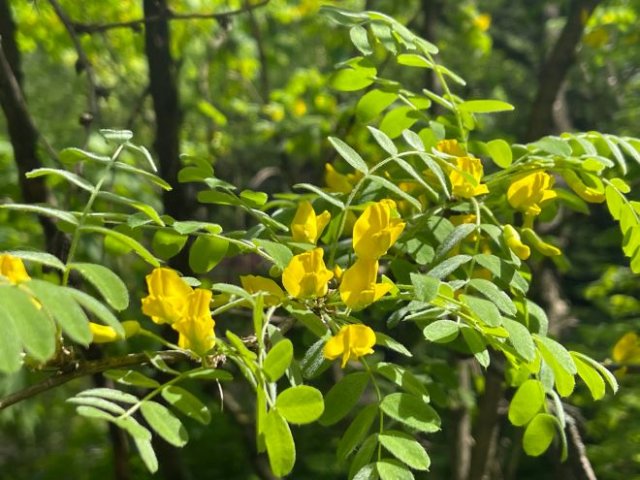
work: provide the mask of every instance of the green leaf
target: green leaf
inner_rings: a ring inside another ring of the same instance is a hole
[[[366,126],[380,147],[391,156],[395,156],[398,154],[398,150],[396,146],[390,138],[383,132],[371,126]]]
[[[506,102],[495,100],[471,100],[460,103],[457,107],[460,111],[472,113],[490,113],[495,112],[510,111],[514,110],[514,106]]]
[[[160,262],[143,246],[139,242],[128,236],[114,230],[96,226],[88,225],[82,226],[82,231],[98,233],[105,236],[111,237],[113,240],[118,241],[134,251],[138,255],[148,263],[155,267],[160,267]]]
[[[0,208],[17,211],[34,213],[36,214],[61,220],[72,225],[76,226],[78,225],[78,221],[74,215],[65,211],[43,206],[28,204],[22,204],[12,203],[10,204],[6,204],[0,205]]]
[[[144,146],[139,146],[131,143],[127,143],[126,146],[129,150],[139,153],[147,162],[149,166],[154,172],[158,172],[158,168],[157,168],[152,156],[148,149]]]
[[[173,385],[168,385],[162,389],[161,394],[164,399],[171,405],[188,417],[193,419],[204,425],[209,425],[211,418],[210,410],[195,396],[188,391],[180,387]]]
[[[559,343],[548,337],[538,335],[534,335],[535,340],[544,355],[545,351],[552,355],[553,357],[566,372],[574,375],[577,373],[577,369],[573,360],[573,359],[567,350]]]
[[[538,456],[545,452],[549,447],[555,435],[558,424],[557,419],[551,415],[544,413],[536,415],[526,428],[523,438],[523,446],[526,453],[531,456]]]
[[[428,340],[437,343],[448,343],[456,339],[460,330],[460,324],[450,320],[436,320],[436,321],[426,326],[423,330],[424,337]]]
[[[591,358],[579,352],[569,352],[574,359],[578,358],[592,367],[597,370],[604,379],[609,385],[614,394],[618,389],[618,383],[615,376],[605,367]]]
[[[368,123],[374,119],[398,98],[398,93],[393,91],[385,91],[377,89],[372,89],[360,98],[356,106],[356,118],[362,123]]]
[[[527,361],[533,361],[535,358],[535,346],[531,334],[527,328],[519,322],[507,318],[503,318],[502,326],[506,329],[509,334],[509,339],[518,354]]]
[[[381,480],[414,480],[414,477],[410,470],[400,463],[394,460],[387,459],[376,462],[376,468]]]
[[[268,200],[268,194],[264,192],[260,192],[251,190],[243,190],[240,194],[240,198],[246,202],[247,202],[250,207],[257,208],[264,206]]]
[[[501,168],[506,169],[511,165],[513,159],[512,154],[511,148],[507,142],[501,139],[494,139],[496,140],[489,141],[486,145],[488,151],[494,163]]]
[[[375,367],[375,371],[400,387],[408,393],[421,397],[428,401],[429,398],[429,394],[422,380],[418,379],[411,371],[392,363],[380,362]]]
[[[419,152],[418,155],[423,162],[426,166],[436,177],[443,191],[447,197],[450,197],[449,188],[443,171],[441,167],[433,160],[429,154],[423,152]],[[422,131],[429,131],[427,128]]]
[[[197,237],[190,248],[189,255],[189,265],[193,272],[201,274],[207,273],[215,267],[226,255],[229,243],[226,239],[215,236],[203,235]]]
[[[267,355],[263,363],[263,370],[270,382],[275,382],[284,374],[291,363],[294,351],[292,342],[288,339],[284,338],[273,346]]]
[[[534,339],[538,345],[539,351],[544,361],[553,372],[554,382],[555,388],[561,396],[566,397],[572,393],[575,386],[575,382],[574,375],[578,372],[573,360],[563,347],[556,342],[547,344],[540,339],[542,338],[549,339],[535,335]],[[557,345],[549,349],[548,345],[554,345],[554,343]],[[573,369],[573,373],[569,373],[569,368]]]
[[[369,170],[367,164],[362,158],[355,150],[340,139],[336,137],[329,137],[328,140],[344,160],[348,162],[353,168],[365,174],[367,174]]]
[[[365,372],[359,372],[346,375],[332,387],[326,395],[324,400],[325,408],[323,415],[318,419],[321,425],[328,426],[336,423],[349,413],[357,403],[365,389],[369,381],[369,375]]]
[[[363,27],[359,25],[354,25],[350,30],[350,37],[355,47],[364,55],[370,55],[373,51],[369,43],[368,38],[367,30]]]
[[[455,256],[448,258],[442,262],[437,265],[427,272],[427,275],[434,277],[438,279],[442,279],[452,273],[460,267],[470,261],[472,257],[468,255],[455,255]]]
[[[123,429],[128,433],[135,439],[150,440],[152,437],[151,432],[147,428],[142,426],[136,419],[130,416],[124,417],[118,417],[112,420],[116,425]]]
[[[475,329],[465,325],[461,326],[461,333],[465,342],[476,359],[484,368],[487,368],[490,362],[490,359],[488,351],[486,347],[486,339]]]
[[[414,294],[417,300],[427,303],[436,298],[441,282],[439,279],[426,275],[411,272],[410,276],[412,285],[414,286]]]
[[[523,426],[530,422],[544,407],[545,403],[545,393],[544,388],[541,382],[537,380],[529,379],[524,382],[517,390],[510,404],[508,414],[509,421],[516,426]]]
[[[356,472],[352,478],[352,480],[378,480],[379,478],[378,471],[377,473],[376,463],[370,463],[363,466]]]
[[[317,376],[329,367],[330,363],[324,358],[323,351],[324,344],[326,343],[326,338],[323,337],[318,340],[308,349],[300,363],[303,377],[307,379],[313,378]],[[326,332],[328,336],[328,332]]]
[[[517,308],[509,296],[492,282],[488,280],[478,278],[474,278],[469,281],[468,285],[490,300],[505,314],[513,316],[517,314]]]
[[[451,232],[442,242],[437,248],[435,253],[436,261],[440,260],[455,247],[459,244],[478,227],[474,224],[463,223],[454,228]]]
[[[62,288],[51,283],[39,280],[31,280],[24,285],[34,293],[38,300],[71,339],[82,345],[87,346],[91,343],[93,337],[89,327],[89,321],[83,310],[69,293],[66,289]]]
[[[142,459],[149,472],[156,473],[158,469],[158,461],[153,448],[151,441],[149,440],[134,438],[134,441]]]
[[[357,447],[364,439],[367,435],[374,421],[378,415],[378,406],[375,404],[370,404],[365,407],[358,413],[341,438],[338,443],[337,452],[338,459],[345,460]]]
[[[440,430],[440,419],[436,411],[420,398],[406,393],[392,393],[384,398],[380,405],[381,410],[388,416],[410,427],[425,433],[432,433]]]
[[[9,373],[14,373],[20,369],[22,362],[22,352],[21,343],[18,331],[11,316],[0,305],[0,325],[2,325],[2,333],[0,336],[0,372]]]
[[[341,209],[345,209],[345,204],[334,195],[324,191],[314,185],[306,183],[301,183],[293,185],[293,189],[301,189],[310,191],[316,194],[323,199],[329,203]]]
[[[571,155],[571,147],[568,142],[560,138],[551,136],[546,136],[531,145],[551,154],[560,156],[567,157]]]
[[[392,109],[385,114],[379,125],[379,129],[392,139],[399,137],[403,131],[412,127],[419,119],[423,118],[423,114],[410,106],[400,106]]]
[[[105,191],[99,191],[99,197],[105,200],[130,207],[139,211],[147,217],[157,225],[161,226],[165,225],[156,210],[148,204],[109,192]]]
[[[375,68],[373,69],[362,69],[344,68],[334,72],[329,81],[329,85],[336,90],[348,92],[360,90],[367,87],[373,83],[375,78],[376,72]]]
[[[428,470],[430,465],[430,458],[422,445],[410,435],[400,431],[390,430],[386,430],[378,436],[379,441],[385,449],[389,451],[396,458],[413,469],[418,470]]]
[[[206,231],[212,234],[217,234],[221,233],[223,229],[220,225],[212,223],[205,222],[189,221],[180,221],[172,223],[172,228],[177,232],[182,235],[188,235],[197,231],[202,230]]]
[[[104,164],[111,162],[110,157],[97,154],[77,148],[64,148],[59,154],[60,161],[65,165],[70,167],[81,161],[86,160]]]
[[[156,388],[160,386],[158,382],[134,370],[115,369],[104,372],[104,376],[117,382],[126,385],[136,386],[146,388]]]
[[[88,396],[78,396],[65,400],[69,403],[88,406],[98,408],[115,415],[120,415],[125,413],[125,409],[119,405],[103,398],[94,397]]]
[[[428,68],[432,69],[434,65],[428,59],[421,55],[415,54],[401,54],[397,56],[396,60],[398,64],[408,66],[422,68]]]
[[[127,142],[133,138],[133,133],[129,130],[104,129],[103,129],[100,129],[99,132],[107,141],[111,141],[115,143],[123,143]]]
[[[409,194],[398,187],[395,183],[390,181],[383,177],[376,175],[369,175],[369,180],[380,185],[380,186],[389,191],[408,202],[418,211],[422,211],[422,204],[415,198]]]
[[[26,178],[35,178],[45,176],[53,176],[60,177],[66,180],[70,183],[77,186],[82,189],[89,192],[93,191],[94,187],[93,185],[83,178],[76,174],[66,170],[50,168],[37,168],[26,173]]]
[[[23,345],[29,354],[34,357],[37,361],[44,362],[52,357],[55,352],[55,328],[53,323],[43,310],[36,307],[32,297],[16,286],[8,285],[0,285],[0,309],[4,310],[5,314],[10,317]]]
[[[138,398],[135,396],[122,391],[110,388],[95,388],[91,389],[85,390],[77,394],[77,397],[82,397],[89,396],[98,397],[130,404],[134,404],[138,402]]]
[[[190,371],[183,374],[184,378],[186,378],[209,381],[207,380],[225,381],[229,381],[233,380],[233,375],[225,370],[217,369],[209,369],[198,369]]]
[[[264,422],[264,438],[268,456],[272,472],[278,477],[284,476],[291,472],[295,463],[296,456],[295,445],[290,429],[286,421],[275,408],[267,413]]]
[[[113,328],[119,336],[124,338],[125,334],[124,330],[120,322],[107,307],[99,301],[84,292],[68,287],[63,287],[82,307],[89,311],[105,324]]]
[[[376,338],[376,344],[394,351],[403,355],[407,357],[413,357],[412,353],[400,342],[389,336],[380,332],[375,332]]]
[[[377,478],[374,474],[378,474],[375,470],[375,464],[369,464],[377,447],[377,434],[375,433],[367,437],[355,454],[351,462],[351,465],[349,471],[349,479],[353,479],[357,478],[357,474],[367,467],[371,467],[371,475],[367,476],[362,475],[358,478],[364,479]]]
[[[15,257],[17,257],[27,261],[38,263],[50,267],[55,268],[63,272],[66,266],[56,257],[48,253],[33,251],[23,251],[13,250],[4,252],[5,253]]]
[[[459,297],[461,302],[466,305],[473,317],[478,321],[492,327],[499,327],[502,323],[502,318],[498,309],[494,303],[488,300],[469,295],[464,295],[464,294]]]
[[[167,442],[177,447],[182,447],[188,442],[188,435],[179,419],[168,409],[159,403],[148,400],[141,403],[140,410],[147,423]]]
[[[179,253],[185,245],[189,237],[180,234],[173,230],[169,229],[158,229],[154,235],[152,241],[152,249],[159,258],[166,260],[173,257]]]
[[[109,421],[114,421],[115,417],[108,413],[95,407],[82,405],[76,408],[76,412],[80,415],[88,418],[92,418],[104,420]]]
[[[126,286],[119,276],[106,267],[101,265],[86,263],[70,263],[69,268],[77,271],[90,283],[96,288],[111,307],[119,311],[126,309],[129,304],[129,294]]]
[[[152,173],[122,162],[117,161],[112,164],[116,170],[127,172],[143,178],[151,182],[166,191],[172,190],[172,186],[160,177]]]
[[[288,266],[293,256],[293,254],[289,248],[281,243],[271,241],[262,239],[254,239],[253,243],[268,253],[272,258],[276,266],[282,270]]]
[[[596,369],[586,362],[585,362],[571,352],[570,353],[576,365],[578,374],[588,387],[594,400],[598,400],[604,397],[605,393],[605,382]]]
[[[289,423],[296,424],[305,424],[313,422],[321,416],[324,410],[324,403],[322,395],[320,391],[313,387],[305,385],[298,385],[287,389],[283,391],[277,396],[275,406],[280,413]]]

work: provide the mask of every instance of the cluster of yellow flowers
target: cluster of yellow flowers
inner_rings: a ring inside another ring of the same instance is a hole
[[[191,350],[200,355],[207,353],[215,345],[214,322],[210,312],[210,306],[212,294],[210,290],[199,288],[193,289],[180,277],[176,271],[166,268],[156,268],[146,278],[149,295],[142,299],[142,310],[144,314],[150,316],[153,321],[158,324],[166,323],[179,333],[178,347]]]

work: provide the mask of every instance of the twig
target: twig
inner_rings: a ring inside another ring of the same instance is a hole
[[[10,406],[61,385],[77,378],[103,372],[110,369],[143,365],[150,363],[150,357],[145,353],[138,353],[127,355],[77,363],[72,371],[60,371],[44,380],[0,399],[0,411]],[[178,351],[161,351],[156,353],[164,362],[172,363],[184,360],[190,360],[190,356],[186,352]]]
[[[112,29],[125,28],[138,29],[144,24],[161,21],[166,19],[171,20],[201,20],[212,19],[223,22],[233,16],[247,12],[261,7],[269,3],[270,0],[263,0],[259,2],[251,5],[246,5],[239,9],[216,13],[215,12],[205,13],[177,13],[167,9],[166,14],[152,16],[129,21],[104,23],[104,24],[91,23],[71,22],[72,27],[77,34],[90,34],[104,32]]]
[[[49,0],[49,1],[61,22],[62,22],[70,37],[78,56],[78,66],[85,71],[88,83],[88,95],[87,99],[88,105],[88,115],[83,115],[82,117],[86,132],[85,146],[88,141],[89,137],[91,123],[98,118],[99,112],[97,97],[97,93],[98,86],[93,68],[79,39],[75,25],[60,5],[57,0]]]
[[[581,475],[579,478],[586,480],[597,480],[595,473],[589,460],[586,453],[586,449],[580,433],[575,420],[572,416],[568,415],[566,417],[566,423],[569,436],[568,440],[574,449],[577,456],[575,464],[580,470]]]

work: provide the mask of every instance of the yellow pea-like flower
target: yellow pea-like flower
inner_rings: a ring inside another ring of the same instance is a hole
[[[542,240],[535,231],[529,228],[523,228],[521,231],[523,240],[532,247],[540,253],[545,256],[557,256],[562,254],[561,250],[557,247]]]
[[[508,247],[522,260],[526,260],[530,257],[531,251],[529,247],[523,243],[519,234],[513,226],[508,224],[503,226],[503,233],[505,241]]]
[[[342,174],[335,170],[335,169],[331,164],[327,163],[325,166],[325,175],[324,179],[329,191],[340,193],[350,193],[355,185],[362,177],[362,173],[358,171],[352,174]]]
[[[260,276],[250,275],[243,276],[240,276],[242,287],[248,292],[252,294],[259,292],[265,292],[268,294],[264,296],[265,305],[272,306],[280,304],[285,296],[285,294],[281,287],[272,279]]]
[[[331,217],[330,213],[326,211],[319,215],[316,214],[311,204],[307,201],[303,201],[299,205],[291,225],[291,230],[294,241],[316,244],[324,229],[329,222]]]
[[[376,280],[379,266],[377,260],[359,258],[351,267],[344,272],[339,290],[342,301],[350,308],[354,310],[358,310],[362,309],[378,300],[392,289],[392,285],[381,283],[376,285]]]
[[[515,209],[531,216],[536,216],[540,214],[543,204],[556,197],[557,193],[551,189],[554,183],[554,177],[540,169],[523,175],[511,183],[507,191],[507,199],[510,205]]]
[[[10,283],[15,284],[30,280],[31,277],[27,273],[22,260],[9,254],[0,254],[0,275],[6,277]]]
[[[215,323],[211,315],[210,308],[210,304],[213,293],[209,290],[198,288],[191,293],[188,298],[187,307],[184,316],[170,326],[179,333],[178,347],[191,350],[199,355],[203,355],[213,348],[215,341],[214,327]]]
[[[456,139],[446,139],[439,141],[436,145],[436,149],[444,153],[454,156],[462,157],[466,155],[464,151],[460,146]]]
[[[480,195],[485,194],[489,192],[487,185],[481,183],[484,172],[480,159],[468,156],[455,158],[455,168],[452,168],[449,174],[449,179],[451,183],[453,193],[456,197],[465,198],[471,198]]]
[[[294,256],[284,270],[282,276],[283,285],[288,293],[292,296],[299,299],[321,297],[327,294],[328,290],[328,283],[333,277],[334,273],[327,269],[323,259],[323,252],[322,248],[317,248],[310,251]]]
[[[595,187],[587,186],[582,180],[578,174],[572,170],[564,170],[561,174],[569,187],[582,199],[590,203],[601,203],[605,201],[604,187],[601,180],[597,176],[585,174],[596,185]]]
[[[170,324],[180,319],[185,313],[189,296],[193,290],[178,274],[175,270],[164,268],[155,268],[150,275],[146,275],[146,282],[148,287],[149,295],[142,299],[142,310],[144,314],[150,316],[155,323],[159,324],[166,323]]]
[[[356,359],[362,356],[373,353],[373,349],[376,339],[374,331],[370,327],[360,324],[354,324],[343,326],[337,334],[327,341],[323,350],[323,354],[326,359],[333,360],[342,356],[341,368],[344,368],[350,359]]]
[[[125,333],[125,337],[120,337],[112,327],[99,324],[92,322],[89,323],[89,327],[93,337],[92,343],[108,343],[129,338],[137,334],[140,330],[140,325],[137,321],[132,320],[121,322]]]
[[[396,205],[394,201],[389,199],[384,199],[368,206],[356,221],[353,230],[353,244],[356,254],[359,258],[376,260],[386,253],[389,248],[395,243],[405,227],[405,223],[398,218],[392,216],[396,209]]]
[[[640,337],[636,334],[632,332],[628,332],[617,341],[612,352],[612,357],[615,362],[621,364],[640,364]]]

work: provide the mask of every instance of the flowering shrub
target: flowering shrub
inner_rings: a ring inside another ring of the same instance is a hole
[[[615,379],[602,365],[582,353],[570,351],[548,336],[548,321],[544,311],[527,296],[532,273],[526,260],[563,255],[561,249],[536,231],[536,220],[566,207],[588,214],[588,203],[604,202],[624,234],[623,249],[636,273],[640,270],[640,227],[636,205],[625,198],[630,189],[623,179],[627,158],[640,160],[640,140],[592,132],[548,137],[527,145],[510,145],[501,138],[482,143],[473,136],[481,114],[511,110],[510,104],[496,100],[464,100],[452,93],[449,84],[465,84],[457,75],[435,61],[436,48],[390,18],[375,12],[355,13],[327,7],[326,14],[351,28],[351,38],[362,55],[343,62],[331,80],[335,88],[350,92],[369,89],[359,100],[356,113],[370,122],[369,132],[385,156],[367,160],[340,138],[329,139],[343,161],[325,166],[326,186],[296,185],[303,193],[273,198],[262,192],[243,190],[215,177],[209,165],[184,167],[180,179],[197,184],[199,202],[240,209],[256,219],[253,229],[226,232],[218,223],[176,220],[147,205],[104,189],[113,172],[131,175],[165,189],[172,188],[154,173],[120,159],[125,150],[151,160],[145,148],[133,144],[131,131],[103,131],[114,149],[110,158],[71,147],[59,155],[68,169],[41,168],[28,176],[55,176],[88,193],[83,212],[70,212],[46,205],[4,204],[2,208],[49,216],[72,238],[69,253],[64,260],[40,251],[13,251],[0,254],[0,372],[13,373],[24,367],[68,369],[63,353],[73,346],[120,341],[137,336],[150,337],[161,349],[138,358],[137,364],[149,364],[171,377],[163,384],[138,372],[126,358],[115,357],[104,363],[106,375],[123,385],[149,389],[142,399],[119,389],[90,389],[71,398],[79,414],[115,423],[130,434],[150,471],[158,465],[151,442],[153,432],[175,446],[185,446],[188,436],[176,412],[206,424],[210,418],[206,405],[178,384],[186,380],[227,381],[238,371],[255,392],[257,446],[267,453],[275,476],[288,475],[295,463],[295,442],[289,426],[317,422],[329,426],[345,418],[372,388],[373,405],[361,410],[346,430],[338,449],[339,458],[351,461],[350,478],[412,478],[411,470],[429,470],[430,458],[419,438],[442,428],[439,414],[430,404],[429,387],[411,363],[383,361],[391,350],[395,359],[412,358],[412,349],[433,342],[474,358],[485,370],[496,357],[503,357],[505,382],[516,391],[508,411],[511,423],[524,427],[523,446],[528,455],[541,455],[556,437],[566,446],[561,397],[570,396],[579,377],[597,400],[618,387]],[[78,246],[98,235],[131,250],[148,264],[147,296],[130,302],[129,290],[118,274],[100,263],[78,262]],[[386,55],[403,67],[433,70],[444,92],[410,92],[393,79],[382,78],[377,66]],[[258,258],[256,275],[238,275],[234,283],[211,283],[205,275],[225,258],[240,255]],[[251,311],[252,334],[241,337],[233,328],[216,332],[216,320],[242,309]],[[337,359],[345,374],[327,393],[311,385]],[[193,278],[166,266],[164,262],[187,247]],[[317,340],[307,349],[287,338],[291,328],[306,328]],[[411,326],[420,339],[403,343],[394,336],[400,323]],[[83,162],[101,170],[96,180],[82,177],[74,167]],[[125,319],[121,313],[130,307],[149,318],[139,322]],[[156,334],[155,325],[167,325],[173,331],[165,338]],[[39,264],[58,273],[41,278]],[[97,199],[113,203],[109,209],[96,209]],[[274,322],[276,312],[288,322]],[[172,409],[157,401],[160,396]]]

